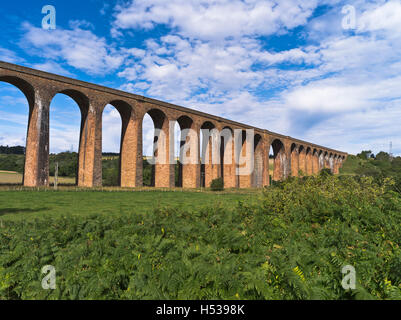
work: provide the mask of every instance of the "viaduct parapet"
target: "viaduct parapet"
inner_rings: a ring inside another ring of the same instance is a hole
[[[9,83],[19,88],[26,96],[29,106],[29,116],[26,143],[26,152],[23,182],[25,187],[49,186],[49,121],[50,103],[56,94],[61,93],[71,97],[79,106],[81,114],[81,122],[78,161],[77,185],[81,187],[96,187],[102,185],[102,116],[105,106],[109,104],[115,107],[121,115],[122,127],[120,150],[120,187],[139,187],[143,185],[142,122],[146,113],[152,118],[155,128],[154,156],[170,159],[174,154],[171,123],[178,122],[182,132],[188,132],[181,140],[187,145],[186,152],[194,161],[179,165],[180,187],[189,188],[208,187],[213,179],[223,177],[225,188],[246,188],[268,186],[270,182],[270,176],[277,181],[292,176],[316,174],[324,168],[329,168],[334,174],[338,174],[340,168],[347,157],[346,153],[290,137],[187,108],[129,93],[61,76],[0,61],[0,81]],[[175,186],[175,165],[168,162],[157,162],[153,165],[152,182],[155,187],[171,188]],[[249,174],[238,174],[238,170],[241,165],[236,160],[240,154],[247,154],[244,150],[252,149],[252,170]],[[228,139],[212,134],[214,132],[239,132],[243,132],[241,151],[236,152],[234,146],[235,135]],[[252,146],[244,139],[245,131],[253,129]],[[269,170],[269,153],[271,146],[273,151],[274,169]],[[219,154],[217,163],[205,154]],[[201,147],[200,131],[203,136]],[[206,136],[207,129],[211,134]]]

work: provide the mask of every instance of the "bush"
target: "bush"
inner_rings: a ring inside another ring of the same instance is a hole
[[[293,179],[281,184],[281,188],[271,187],[265,189],[259,200],[250,202],[241,201],[235,209],[219,206],[186,210],[175,208],[159,208],[153,212],[86,216],[42,216],[30,221],[3,221],[0,227],[0,299],[157,299],[161,300],[254,299],[401,299],[401,197],[391,190],[392,181],[387,179],[379,185],[366,177],[355,178],[347,176],[318,176],[307,179]],[[41,286],[41,267],[45,265],[53,265],[57,272],[57,290],[43,290]],[[344,290],[341,285],[343,265],[352,265],[357,271],[356,290]]]
[[[212,180],[210,187],[212,191],[223,191],[224,189],[224,183],[222,178],[219,178]]]
[[[322,169],[320,172],[320,176],[332,176],[333,174],[331,170],[332,169],[326,168]]]

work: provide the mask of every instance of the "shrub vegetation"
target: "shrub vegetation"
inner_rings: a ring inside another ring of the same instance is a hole
[[[394,180],[386,179],[377,184],[372,177],[322,175],[300,179],[295,178],[265,190],[256,202],[240,201],[236,207],[216,206],[197,209],[160,208],[149,214],[138,213],[107,215],[46,217],[24,222],[4,221],[0,223],[0,299],[401,299],[401,197],[393,190]],[[57,273],[57,290],[43,290],[41,286],[41,267],[49,264],[55,266]],[[343,265],[353,265],[357,273],[357,290],[344,290],[341,285]]]
[[[210,187],[212,191],[223,191],[224,189],[224,183],[222,178],[218,178],[211,181]]]

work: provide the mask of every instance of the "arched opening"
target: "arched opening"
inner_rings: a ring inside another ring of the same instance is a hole
[[[201,154],[201,168],[200,166],[201,174],[200,173],[201,181],[201,187],[210,187],[211,181],[219,177],[220,173],[219,169],[220,167],[220,153],[219,149],[220,143],[219,138],[219,134],[215,126],[212,122],[207,121],[203,123],[200,130],[201,132],[200,136]]]
[[[327,151],[325,152],[324,153],[324,168],[329,169],[330,169],[329,157],[329,153]]]
[[[102,117],[102,182],[103,186],[121,186],[121,150],[123,145],[124,127],[123,123],[127,121],[128,116],[130,112],[130,106],[124,102],[120,101],[113,101],[106,105],[103,110]]]
[[[312,162],[313,166],[313,174],[318,174],[319,172],[319,153],[317,149],[313,149],[313,158]]]
[[[175,129],[174,127],[170,128],[169,122],[165,114],[160,109],[152,109],[146,112],[153,122],[153,131],[146,115],[144,116],[142,125],[145,139],[143,144],[144,152],[148,153],[151,152],[151,155],[147,157],[146,162],[144,162],[143,173],[144,185],[148,185],[154,187],[159,187],[170,188],[174,187],[175,182],[174,157],[174,144],[172,140],[169,144],[170,138],[170,131]],[[150,184],[146,175],[148,175],[147,170],[150,170]],[[152,143],[149,143],[148,138],[151,138]]]
[[[175,168],[174,185],[176,187],[181,187],[182,189],[182,165],[180,161],[181,155],[181,149],[183,145],[182,140],[181,133],[181,129],[179,124],[176,120],[174,123],[174,139],[173,143],[174,147],[174,170]]]
[[[27,164],[25,160],[27,140],[27,136],[29,125],[29,120],[32,113],[34,102],[34,90],[30,84],[19,78],[2,76],[0,80],[0,146],[4,147],[0,153],[0,184],[24,184],[24,173]],[[32,171],[32,167],[28,170]]]
[[[324,153],[322,150],[319,150],[319,172],[323,169],[325,168]]]
[[[252,186],[258,188],[260,188],[267,184],[264,178],[264,144],[261,136],[262,135],[256,134],[254,138],[254,168],[252,176]]]
[[[339,156],[336,154],[334,154],[333,159],[334,164],[334,168],[333,172],[334,174],[338,174],[339,172]]]
[[[177,119],[176,123],[179,127],[180,136],[179,141],[178,166],[177,165],[178,172],[176,182],[176,187],[195,188],[199,186],[200,182],[200,172],[198,172],[199,164],[199,146],[198,133],[193,130],[194,122],[189,116],[182,116]]]
[[[284,180],[285,176],[285,164],[286,160],[285,151],[284,145],[280,139],[274,139],[271,145],[272,147],[274,164],[273,167],[273,178],[272,176],[273,181],[279,181]]]
[[[85,170],[85,166],[80,162],[84,160],[81,153],[83,148],[81,141],[82,130],[89,107],[89,99],[83,94],[74,90],[63,90],[55,95],[51,101],[50,105],[49,126],[49,148],[50,152],[49,161],[49,181],[50,185],[55,184],[55,177],[57,174],[57,184],[76,185],[81,185],[84,180]]]
[[[120,155],[121,139],[122,121],[121,116],[117,109],[108,103],[104,109],[102,115],[102,186],[120,186]]]
[[[313,164],[312,151],[310,147],[307,147],[306,150],[306,174],[309,176],[313,174]]]
[[[271,185],[273,180],[274,170],[274,153],[272,145],[270,144],[268,152],[268,161],[269,179],[269,185]]]
[[[303,176],[306,175],[307,170],[306,165],[306,150],[304,146],[302,144],[299,148],[299,174]]]
[[[294,142],[291,146],[291,172],[292,176],[297,177],[298,177],[299,173],[299,158],[298,147]]]
[[[220,134],[220,158],[221,176],[223,179],[225,189],[226,188],[237,188],[236,166],[234,146],[234,133],[232,128],[228,127],[224,127]]]
[[[235,156],[236,172],[236,185],[242,188],[250,188],[252,185],[252,178],[250,170],[254,165],[253,160],[254,162],[253,153],[251,156],[248,144],[252,142],[247,140],[247,135],[245,130],[241,130],[239,135],[234,137],[238,140],[234,142],[237,147],[236,149],[234,145],[234,151],[236,152]],[[253,142],[251,148],[254,153],[254,144]]]
[[[333,174],[334,172],[334,157],[332,153],[330,153],[329,156],[329,169],[330,169]]]
[[[154,187],[154,166],[152,163],[154,148],[155,126],[153,120],[150,115],[146,113],[143,118],[142,125],[143,149],[143,186],[148,187]]]

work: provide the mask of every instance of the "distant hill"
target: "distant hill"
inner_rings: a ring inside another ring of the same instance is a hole
[[[7,146],[0,146],[0,154],[8,154],[21,155],[25,154],[25,147],[21,146],[15,146],[11,147]]]
[[[357,155],[349,155],[343,166],[340,170],[340,174],[347,175],[366,176],[370,176],[377,180],[381,180],[385,178],[392,178],[395,182],[394,188],[399,192],[401,192],[401,157],[391,157],[387,152],[380,152],[375,155],[368,151],[363,151]]]

